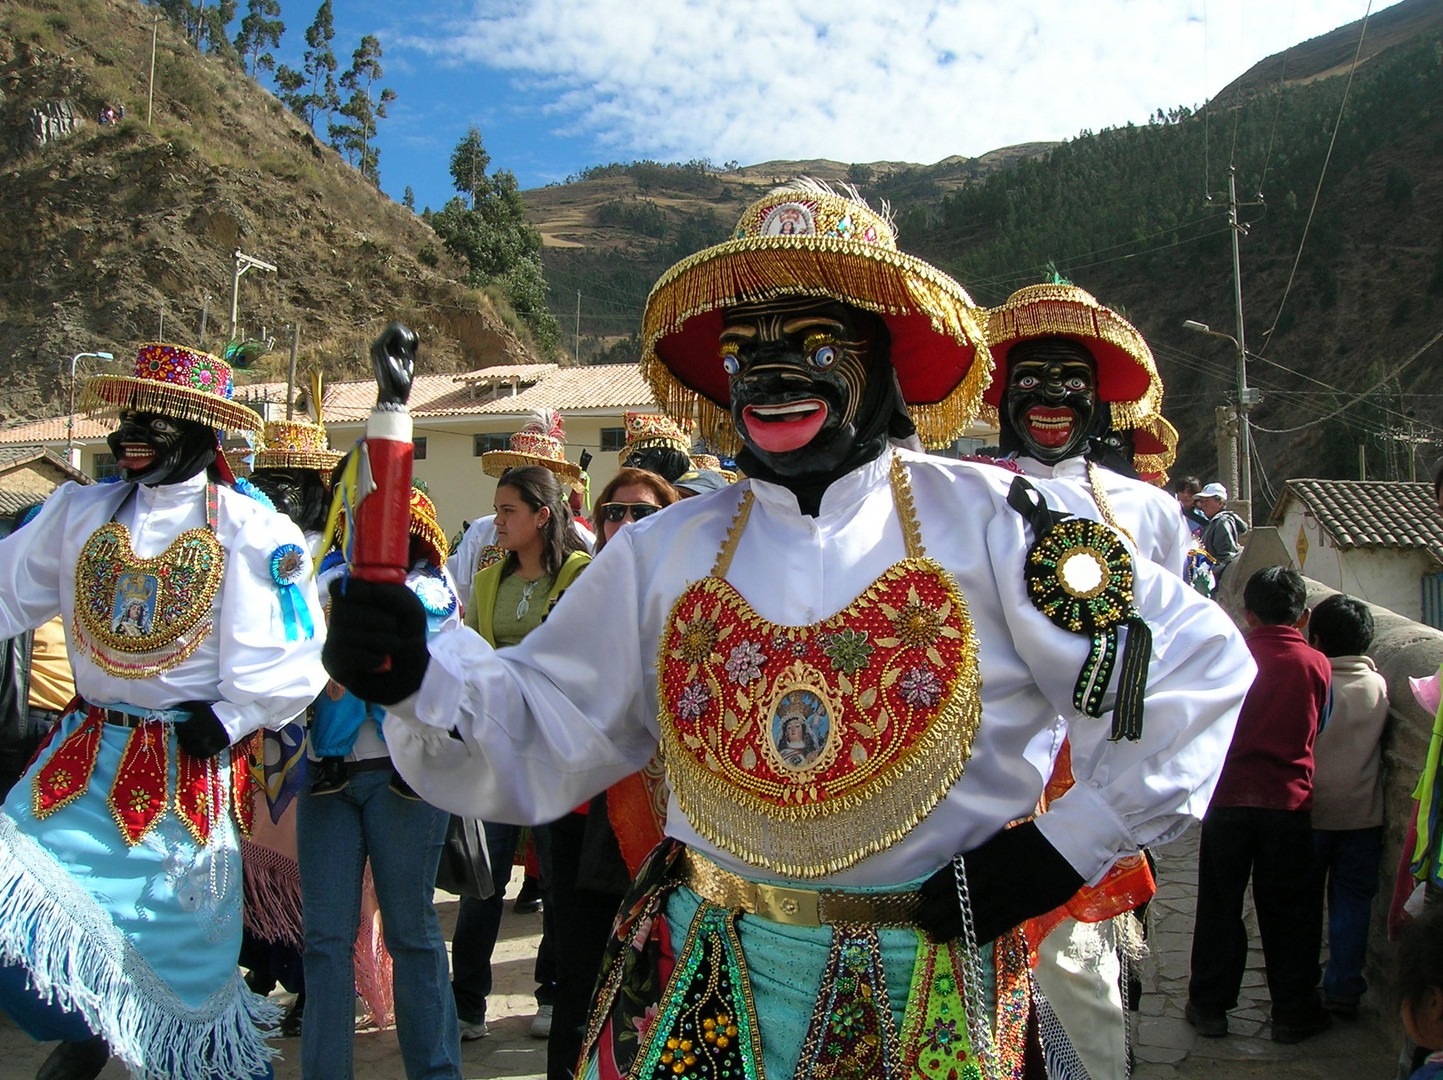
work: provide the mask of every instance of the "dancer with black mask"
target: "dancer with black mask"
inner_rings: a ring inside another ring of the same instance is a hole
[[[142,1080],[268,1076],[270,1053],[263,1031],[276,1020],[276,1009],[251,992],[238,973],[242,882],[237,830],[249,830],[251,806],[248,735],[296,716],[325,684],[319,658],[321,614],[301,533],[290,521],[235,490],[218,446],[218,430],[259,429],[260,417],[232,400],[231,369],[213,356],[173,344],[142,345],[133,376],[95,375],[86,385],[81,407],[111,407],[121,415],[110,441],[121,483],[58,489],[27,528],[0,543],[0,638],[63,614],[78,697],[0,812],[0,1005],[34,1038],[63,1040],[39,1070],[40,1080],[85,1080],[98,1074],[112,1051]]]
[[[400,588],[356,585],[336,599],[325,661],[337,679],[394,705],[388,736],[398,767],[424,797],[459,812],[543,822],[641,766],[660,740],[672,789],[664,841],[641,870],[616,925],[580,1065],[582,1076],[904,1075],[916,1070],[1020,1077],[1040,1065],[1020,922],[1055,907],[1126,852],[1175,833],[1204,811],[1253,667],[1232,623],[1173,577],[1130,555],[1105,524],[1055,516],[1056,483],[920,454],[918,441],[947,446],[978,408],[990,366],[975,307],[954,280],[896,249],[892,225],[854,196],[808,182],[769,194],[744,211],[732,239],[680,262],[652,289],[643,323],[643,370],[669,415],[698,418],[699,435],[738,457],[747,481],[678,504],[620,531],[562,601],[557,616],[512,649],[493,650],[473,632],[448,633],[422,643],[418,608]],[[1079,783],[1044,816],[1030,821],[1058,745],[1070,729]],[[1120,651],[1119,732],[1111,739],[1109,673]],[[817,752],[788,753],[800,720]],[[1147,622],[1169,627],[1145,649]],[[601,621],[636,632],[595,634]]]

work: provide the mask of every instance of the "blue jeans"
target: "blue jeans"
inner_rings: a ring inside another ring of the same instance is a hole
[[[1329,957],[1322,981],[1325,998],[1330,1001],[1356,1004],[1368,986],[1363,974],[1373,898],[1378,889],[1382,841],[1382,827],[1352,830],[1315,830],[1313,835],[1320,890],[1325,887],[1327,900]]]
[[[397,1035],[408,1080],[461,1080],[459,1027],[449,986],[446,950],[433,902],[434,882],[449,815],[422,801],[406,798],[389,789],[390,769],[352,773],[348,787],[335,794],[313,795],[304,787],[297,797],[297,840],[303,904],[304,968],[307,999],[301,1050],[302,1071],[307,1080],[351,1079],[356,994],[352,952],[359,926],[364,864],[369,855],[387,948],[392,956]]]

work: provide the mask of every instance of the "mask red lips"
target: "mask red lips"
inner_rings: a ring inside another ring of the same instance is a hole
[[[139,443],[123,443],[122,447],[124,454],[115,462],[119,468],[129,471],[141,471],[148,468],[154,463],[156,455],[154,450],[150,445]]]
[[[1056,448],[1065,446],[1071,436],[1076,417],[1072,410],[1037,406],[1027,410],[1024,417],[1029,433],[1035,442],[1043,447]]]
[[[774,454],[791,452],[808,444],[820,430],[828,417],[828,406],[818,397],[774,405],[748,405],[742,410],[743,421],[752,442],[763,451]]]

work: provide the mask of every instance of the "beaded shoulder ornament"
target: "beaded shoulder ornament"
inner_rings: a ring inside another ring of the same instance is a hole
[[[675,602],[659,649],[659,694],[664,761],[678,802],[699,834],[729,852],[789,877],[816,878],[840,871],[902,839],[926,816],[961,776],[980,721],[979,647],[963,596],[951,574],[924,553],[904,464],[893,457],[891,485],[907,553],[838,614],[809,626],[781,625],[761,618],[725,577],[752,507],[752,493],[745,492],[711,576],[692,583]]]
[[[1104,698],[1117,665],[1122,627],[1128,631],[1122,653],[1110,738],[1137,741],[1141,736],[1148,664],[1151,656],[1152,632],[1134,605],[1132,557],[1118,532],[1104,523],[1052,511],[1036,488],[1020,475],[1013,482],[1007,499],[1010,506],[1028,520],[1035,535],[1024,568],[1029,599],[1056,627],[1091,637],[1091,648],[1074,687],[1073,705],[1086,716],[1101,717]],[[1093,491],[1106,499],[1095,477]]]
[[[85,542],[76,565],[73,627],[76,641],[92,662],[113,677],[142,680],[173,668],[191,656],[213,629],[212,606],[222,581],[226,555],[217,538],[218,496],[214,483],[206,488],[206,526],[183,531],[162,553],[149,559],[135,556],[128,527],[113,520],[97,529]]]

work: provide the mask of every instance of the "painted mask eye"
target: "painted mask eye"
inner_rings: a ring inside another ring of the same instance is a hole
[[[734,343],[728,343],[721,346],[721,359],[724,370],[730,376],[735,376],[740,371],[741,363],[738,356],[739,346]]]
[[[824,370],[832,366],[839,359],[841,354],[834,339],[828,334],[812,334],[807,337],[803,344],[803,351],[807,354],[809,363],[818,370]]]

